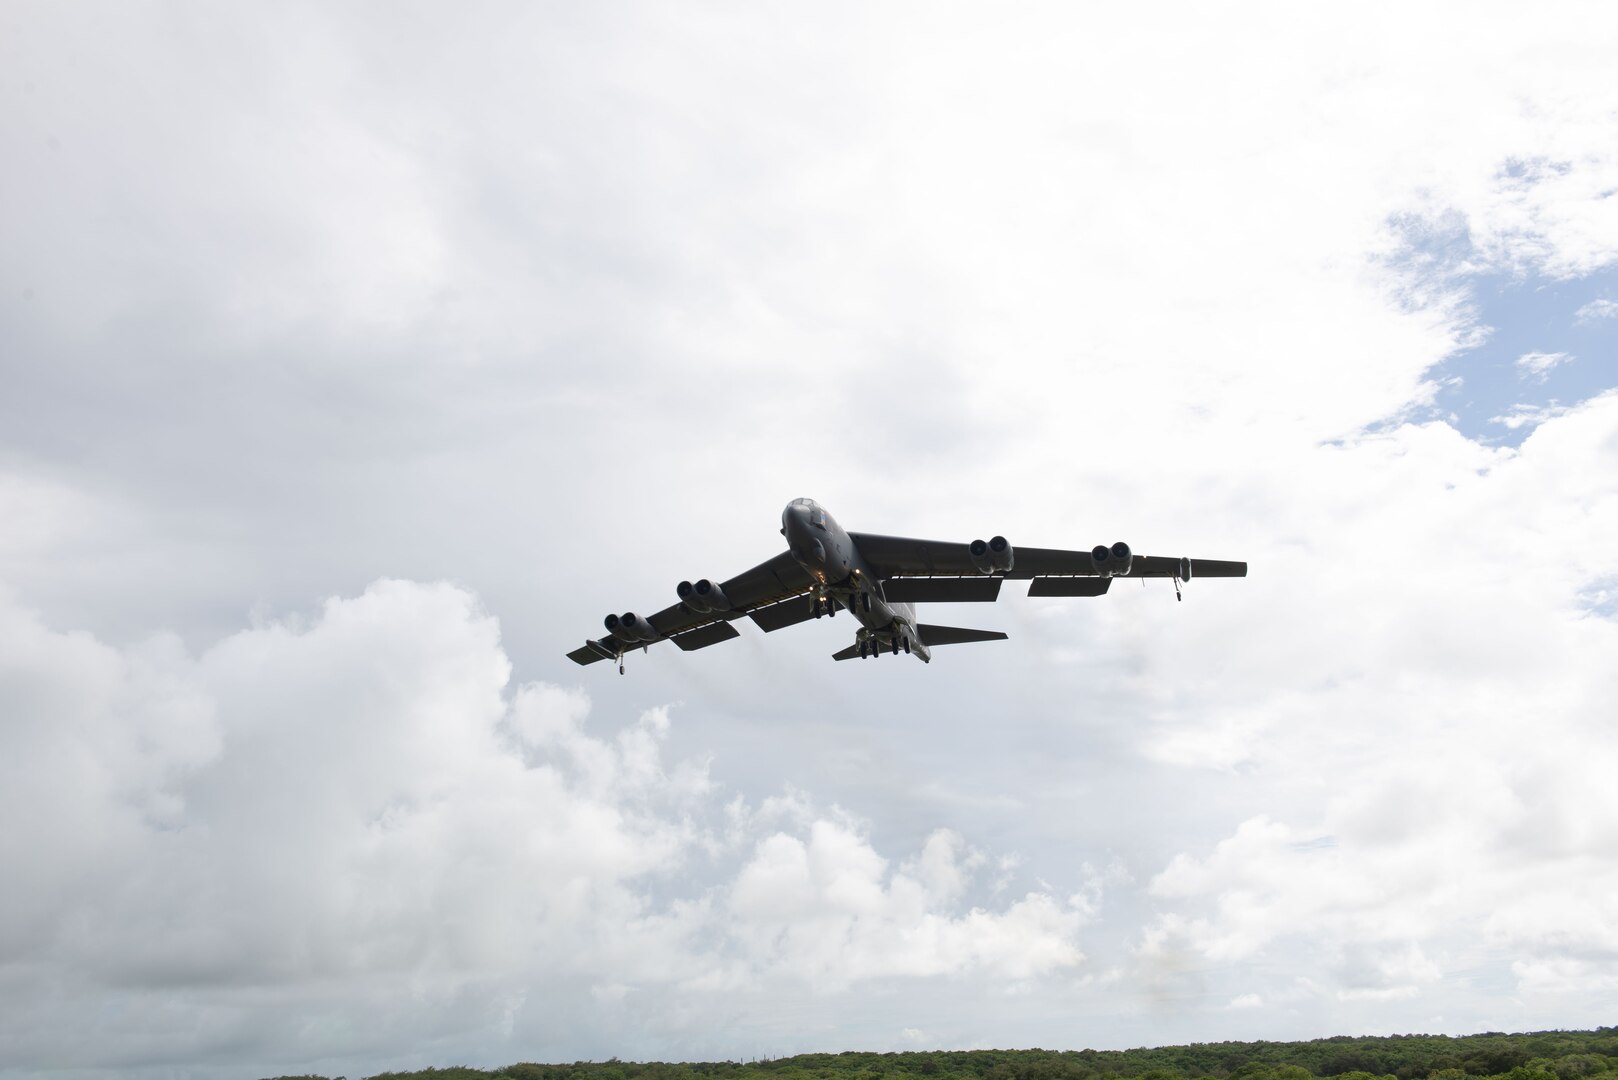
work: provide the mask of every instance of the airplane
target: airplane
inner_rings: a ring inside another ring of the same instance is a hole
[[[649,617],[609,614],[603,621],[608,634],[566,654],[579,665],[614,659],[623,674],[625,652],[668,639],[685,652],[701,649],[741,636],[732,624],[745,616],[767,633],[847,609],[858,623],[854,643],[832,655],[837,661],[904,652],[930,664],[932,648],[940,645],[1007,639],[1003,632],[918,623],[915,605],[922,602],[993,602],[1005,579],[1030,579],[1030,597],[1092,597],[1106,594],[1114,578],[1171,578],[1177,599],[1183,599],[1181,585],[1195,578],[1247,576],[1246,562],[1134,555],[1128,544],[1099,545],[1089,551],[1013,547],[1003,536],[963,543],[847,532],[814,499],[798,498],[784,508],[781,529],[789,550],[726,581],[681,581],[675,589],[679,602]]]

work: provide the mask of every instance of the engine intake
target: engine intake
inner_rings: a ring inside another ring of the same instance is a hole
[[[608,628],[623,640],[630,642],[651,641],[657,637],[657,633],[649,622],[631,612],[616,617],[616,627],[611,624],[615,616],[608,615],[607,620]]]
[[[1014,565],[1014,550],[1007,540],[1002,536],[995,536],[988,543],[988,554],[994,570],[1002,572],[1010,572]]]
[[[987,574],[993,573],[995,568],[988,542],[978,539],[971,542],[969,546],[969,555],[973,565],[980,573]]]
[[[1129,572],[1132,564],[1132,551],[1126,543],[1119,542],[1109,547],[1100,544],[1091,551],[1098,575],[1106,577],[1126,576]]]
[[[691,610],[701,613],[730,610],[731,604],[718,585],[707,579],[701,579],[694,583],[687,581],[680,582],[676,590],[679,599]]]

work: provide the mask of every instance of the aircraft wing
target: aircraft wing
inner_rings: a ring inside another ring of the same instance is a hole
[[[680,601],[644,619],[649,625],[650,637],[630,639],[612,632],[600,639],[586,641],[584,645],[566,655],[581,665],[618,658],[626,651],[669,639],[686,651],[707,647],[740,635],[729,623],[751,613],[758,622],[760,609],[770,610],[781,601],[809,592],[814,582],[787,550],[773,558],[720,583],[718,587],[730,605],[726,610],[700,612]]]
[[[849,534],[874,572],[881,578],[944,577],[985,577],[973,563],[968,544],[858,533]],[[1013,546],[1013,569],[991,576],[1015,579],[1034,579],[1048,577],[1095,577],[1101,574],[1091,552]],[[1183,580],[1206,577],[1246,577],[1246,562],[1134,555],[1128,573],[1115,576],[1179,578]]]

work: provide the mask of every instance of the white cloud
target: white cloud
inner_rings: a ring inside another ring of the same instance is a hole
[[[1515,363],[1524,377],[1531,377],[1543,382],[1554,368],[1574,359],[1571,354],[1560,352],[1555,353],[1531,352],[1518,357]]]
[[[1490,418],[1490,422],[1500,424],[1511,430],[1515,430],[1524,427],[1536,427],[1551,419],[1566,414],[1571,407],[1552,403],[1544,405],[1518,404],[1512,406],[1507,414]]]
[[[1590,323],[1618,317],[1618,301],[1604,298],[1599,298],[1589,302],[1581,307],[1576,313],[1576,321],[1583,323]]]
[[[1549,1002],[1551,993],[1601,992],[1618,973],[1618,877],[1603,853],[1618,841],[1618,804],[1605,778],[1618,764],[1604,736],[1615,677],[1603,658],[1618,646],[1618,625],[1587,613],[1590,583],[1610,580],[1613,557],[1600,537],[1618,525],[1618,396],[1608,394],[1547,420],[1519,451],[1493,455],[1481,478],[1464,455],[1444,470],[1429,446],[1421,475],[1368,469],[1363,444],[1360,478],[1378,475],[1375,521],[1399,523],[1398,549],[1433,553],[1417,576],[1401,574],[1389,599],[1334,597],[1321,604],[1321,634],[1282,653],[1267,643],[1259,652],[1276,673],[1272,686],[1244,699],[1241,784],[1300,793],[1287,817],[1254,813],[1207,850],[1177,854],[1149,883],[1160,912],[1139,941],[1146,960],[1183,956],[1237,970],[1260,957],[1305,956],[1327,976],[1317,989],[1339,1001],[1367,1005],[1439,994],[1446,979],[1482,965],[1510,966],[1524,1000]],[[1376,543],[1348,535],[1339,550],[1316,552],[1326,574]],[[1469,541],[1453,530],[1453,521],[1494,523]],[[1331,498],[1353,505],[1367,494],[1334,485]],[[1332,692],[1304,697],[1294,687],[1333,680]],[[1412,428],[1394,439],[1412,451],[1423,437]]]
[[[1013,978],[1040,976],[1078,965],[1083,957],[1073,940],[1084,919],[1083,912],[1064,907],[1045,894],[1029,893],[997,915],[976,908],[956,919],[935,914],[935,904],[959,892],[960,865],[935,832],[915,867],[932,870],[931,880],[900,872],[888,877],[884,862],[864,840],[840,825],[817,821],[806,840],[779,833],[762,840],[739,874],[728,898],[731,932],[747,944],[747,957],[753,965],[789,971],[820,985],[838,985],[861,978],[939,975],[982,968]]]
[[[1077,966],[1081,913],[1036,892],[994,910],[956,906],[984,857],[949,830],[937,831],[895,872],[848,820],[815,815],[799,794],[796,813],[724,805],[701,763],[664,761],[671,721],[661,708],[608,737],[586,731],[591,701],[582,691],[531,683],[511,692],[497,625],[462,588],[383,580],[357,598],[329,600],[314,620],[265,621],[194,657],[170,637],[123,649],[49,629],[11,603],[0,610],[0,814],[18,824],[0,838],[0,873],[13,885],[0,903],[0,954],[9,965],[48,966],[73,989],[47,1002],[0,978],[14,1061],[45,1064],[70,1026],[82,1030],[82,1065],[119,1062],[135,1051],[131,1034],[93,1019],[117,1000],[148,1015],[141,1044],[165,1060],[193,1060],[226,1031],[259,1020],[268,994],[306,1000],[316,985],[334,1033],[303,1046],[302,1054],[340,1058],[369,1046],[337,1031],[424,1026],[453,1038],[499,1031],[521,1037],[575,985],[608,1012],[634,1000],[640,1019],[670,1006],[663,994],[733,994],[786,979],[822,992],[871,979],[972,974],[987,981],[1035,978]],[[681,888],[682,875],[730,852],[740,859],[727,884]],[[273,1023],[236,1052],[271,1056],[280,1031]]]

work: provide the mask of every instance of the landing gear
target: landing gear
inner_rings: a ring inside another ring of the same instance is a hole
[[[892,652],[894,655],[898,655],[900,651],[900,642],[896,639],[892,644]]]
[[[907,637],[906,639],[903,640],[903,647],[906,654],[910,654],[910,645]]]
[[[1172,578],[1177,601],[1183,601],[1183,596],[1181,590],[1181,585],[1179,577]]]
[[[865,659],[869,654],[869,643],[861,641],[859,645],[858,654],[861,659]]]

